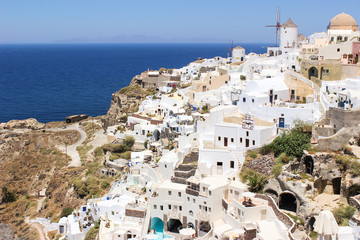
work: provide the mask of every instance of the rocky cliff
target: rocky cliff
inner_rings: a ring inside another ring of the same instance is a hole
[[[113,94],[112,93],[112,98],[110,107],[106,115],[102,119],[103,126],[105,130],[109,126],[114,125],[119,123],[121,117],[129,113],[135,112],[138,110],[139,106],[146,96],[154,94],[156,92],[152,89],[143,89],[140,85],[136,84],[132,84],[129,86],[121,89]]]
[[[45,124],[38,122],[36,119],[32,118],[28,118],[30,119],[20,120],[12,120],[6,123],[0,123],[0,129],[29,129],[36,130],[44,128]]]

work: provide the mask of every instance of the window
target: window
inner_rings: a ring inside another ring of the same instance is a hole
[[[165,164],[165,168],[167,168],[167,164]]]
[[[178,196],[181,197],[181,192],[178,192]]]
[[[209,85],[211,85],[211,81],[209,81]]]
[[[179,210],[182,211],[182,206],[179,206]]]
[[[243,98],[243,102],[246,102],[246,98]]]
[[[223,166],[223,163],[221,162],[217,162],[217,166]]]
[[[201,207],[203,206],[199,205],[199,209],[203,208]]]
[[[340,52],[340,48],[339,49],[338,47],[337,52]]]
[[[156,209],[157,209],[157,205],[153,205],[153,208]]]
[[[233,192],[233,190],[231,188],[230,191],[231,195]]]
[[[240,143],[242,143],[242,138],[240,138]]]
[[[221,141],[221,137],[219,135],[218,137],[218,141]]]
[[[253,145],[255,145],[255,140],[251,141],[253,142]]]
[[[211,208],[210,207],[208,208],[209,212],[211,212]]]
[[[190,201],[190,197],[187,197],[187,200]]]
[[[163,210],[163,205],[160,205],[160,210]]]
[[[246,132],[246,136],[249,136],[249,132],[247,130]]]
[[[210,190],[209,193],[210,197],[212,193]]]
[[[171,205],[169,203],[168,208],[170,211],[171,209]]]
[[[278,95],[274,95],[274,100],[277,100],[278,99]]]
[[[234,142],[234,138],[231,138],[231,142],[233,143]]]
[[[205,186],[204,188],[203,186],[203,192],[207,191],[206,190]]]
[[[115,215],[114,211],[110,212],[113,214],[111,215]],[[155,204],[155,206],[156,206],[156,205]]]
[[[252,103],[254,103],[254,99],[252,99]]]
[[[171,191],[168,191],[168,195],[171,196],[172,192],[171,194]]]
[[[196,201],[197,200],[193,199],[193,203],[196,203]]]
[[[230,168],[234,168],[234,161],[230,161]]]

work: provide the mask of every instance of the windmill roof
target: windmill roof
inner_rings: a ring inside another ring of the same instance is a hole
[[[296,28],[298,27],[291,19],[290,17],[282,26],[281,24],[281,27]]]
[[[245,49],[243,47],[239,46],[238,46],[233,49]]]

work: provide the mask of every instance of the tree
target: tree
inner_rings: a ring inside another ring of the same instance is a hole
[[[130,149],[134,144],[135,142],[135,138],[131,136],[126,136],[126,138],[124,140],[125,145],[129,147]]]
[[[73,210],[72,208],[63,208],[62,210],[61,217],[65,217],[72,214]]]
[[[299,158],[303,155],[303,150],[308,149],[310,146],[310,136],[306,133],[302,131],[302,128],[295,128],[291,130],[283,133],[279,136],[270,144],[270,148],[274,151],[275,155],[278,156],[282,153],[286,153],[286,155],[295,157]]]
[[[2,202],[7,203],[16,201],[16,197],[14,192],[8,190],[6,186],[3,186],[2,189]]]

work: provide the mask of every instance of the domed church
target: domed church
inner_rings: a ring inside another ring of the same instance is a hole
[[[328,26],[328,30],[348,30],[357,31],[359,30],[359,26],[356,23],[355,19],[350,15],[343,12],[343,13],[336,15],[330,22]]]

